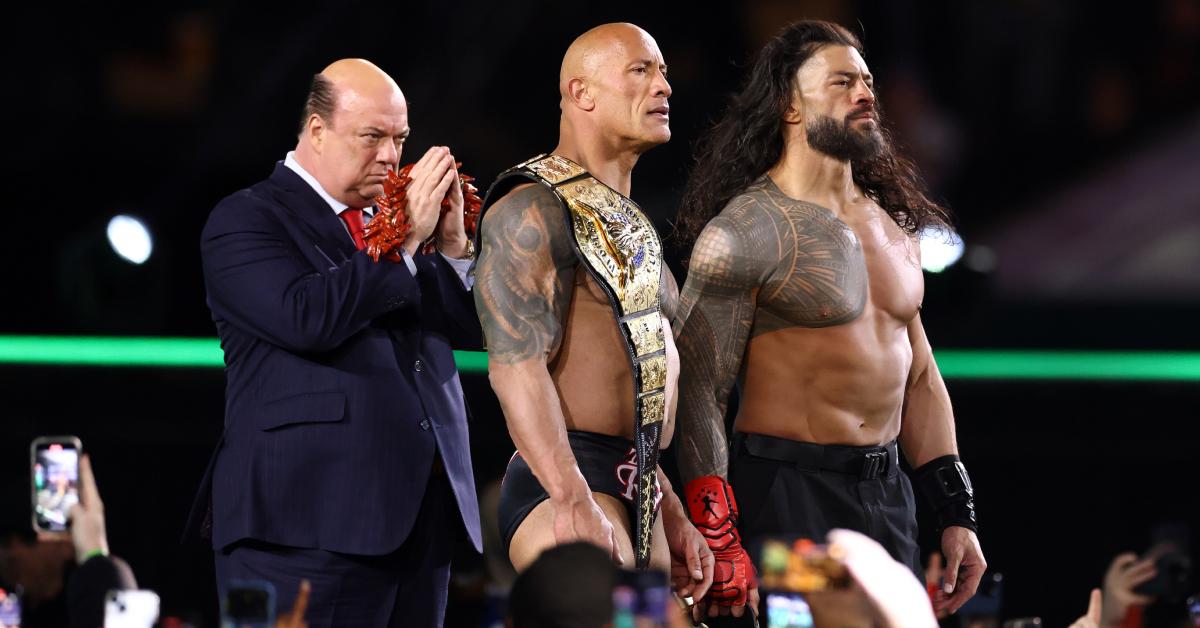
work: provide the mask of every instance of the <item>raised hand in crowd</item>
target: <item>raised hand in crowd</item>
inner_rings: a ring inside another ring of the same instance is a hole
[[[864,625],[916,628],[937,626],[927,592],[909,569],[893,559],[879,543],[860,533],[848,530],[837,529],[829,532],[826,542],[841,548],[844,563],[854,582],[849,589],[809,593],[806,597],[811,607],[815,624],[819,626]]]
[[[275,628],[309,628],[305,619],[305,615],[311,590],[311,583],[306,579],[301,581],[297,596],[290,611],[279,616],[276,621]]]
[[[1102,595],[1100,589],[1093,589],[1090,595],[1087,613],[1071,624],[1069,628],[1099,628],[1101,619]]]
[[[1157,573],[1154,557],[1140,558],[1130,551],[1116,556],[1110,564],[1103,580],[1103,602],[1101,614],[1101,626],[1120,626],[1131,607],[1147,605],[1154,601],[1154,597],[1136,593],[1135,589],[1140,585],[1154,578]]]
[[[109,552],[106,530],[103,501],[101,500],[89,457],[86,453],[80,457],[79,470],[80,495],[79,502],[73,505],[69,513],[70,525],[70,534],[75,551],[76,559],[79,564],[96,555],[108,556]]]

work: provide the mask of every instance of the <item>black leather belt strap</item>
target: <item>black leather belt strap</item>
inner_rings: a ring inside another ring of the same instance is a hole
[[[859,476],[864,481],[892,475],[898,470],[899,456],[897,442],[893,441],[881,446],[863,447],[817,444],[752,433],[734,433],[735,454],[744,452],[756,457],[795,464],[799,468],[827,471]]]
[[[633,407],[633,430],[636,455],[635,490],[635,518],[631,523],[636,567],[643,570],[649,567],[658,493],[657,466],[662,430],[666,415],[666,387],[667,381],[666,334],[660,313],[660,287],[663,265],[661,241],[652,223],[633,201],[596,179],[579,164],[558,155],[540,155],[501,174],[489,190],[480,215],[481,220],[491,201],[504,193],[517,179],[531,180],[549,188],[559,201],[580,263],[608,297],[629,357],[634,386]]]

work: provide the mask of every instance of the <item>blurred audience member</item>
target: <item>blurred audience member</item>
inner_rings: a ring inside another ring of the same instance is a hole
[[[1149,549],[1141,555],[1130,552],[1119,554],[1110,562],[1103,579],[1102,590],[1093,591],[1088,613],[1072,626],[1080,628],[1120,628],[1189,627],[1197,624],[1187,618],[1188,611],[1184,602],[1189,593],[1194,593],[1191,575],[1190,532],[1186,526],[1178,523],[1165,523],[1154,526],[1151,533],[1152,543]]]
[[[131,569],[125,561],[110,555],[106,535],[103,503],[99,495],[89,457],[85,455],[80,458],[80,498],[70,510],[70,534],[40,533],[37,538],[11,535],[0,549],[0,581],[22,588],[23,626],[29,628],[71,626],[93,628],[104,624],[105,594],[110,590],[136,589],[136,583]]]
[[[551,547],[546,550],[518,576],[513,584],[509,600],[507,626],[514,628],[606,628],[613,625],[616,608],[614,593],[622,579],[622,570],[614,565],[609,554],[589,542],[579,541]],[[665,600],[666,625],[671,628],[683,628],[692,625],[677,604]],[[663,573],[663,592],[668,595],[667,578]],[[638,616],[634,621],[636,626],[643,626],[644,617]]]
[[[1100,622],[1102,626],[1122,626],[1127,616],[1131,614],[1140,618],[1141,609],[1154,601],[1154,597],[1137,593],[1137,587],[1153,579],[1157,573],[1154,557],[1139,558],[1135,553],[1128,552],[1119,555],[1111,562],[1104,577],[1103,588],[1103,603]]]
[[[613,614],[612,593],[618,579],[618,569],[607,552],[590,543],[575,542],[552,547],[546,550],[524,571],[514,581],[509,600],[509,625],[515,628],[601,628],[611,621]]]
[[[873,626],[915,628],[937,626],[929,596],[909,567],[893,559],[882,545],[864,534],[844,529],[834,529],[827,534],[827,543],[841,547],[844,562],[854,582],[848,589],[810,593],[806,597],[811,607],[815,626]]]
[[[109,555],[103,503],[100,497],[88,454],[80,457],[80,499],[70,510],[70,534],[78,567],[67,582],[67,608],[71,627],[94,628],[104,624],[106,594],[111,590],[132,590],[138,587],[132,571],[125,561]]]
[[[26,533],[11,530],[0,544],[0,580],[11,590],[19,587],[22,593],[21,597],[23,624],[25,628],[58,627],[67,624],[66,597],[64,593],[66,580],[72,569],[72,547],[68,539],[38,540],[30,532]]]
[[[1104,578],[1100,628],[1152,628],[1163,626],[1171,628],[1196,625],[1188,616],[1185,600],[1194,591],[1191,575],[1191,562],[1186,529],[1175,536],[1171,532],[1179,532],[1176,525],[1156,526],[1154,537],[1166,530],[1169,538],[1158,538],[1141,557],[1130,553],[1119,554],[1111,563]]]

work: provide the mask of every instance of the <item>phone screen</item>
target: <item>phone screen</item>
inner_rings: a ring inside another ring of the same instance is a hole
[[[21,608],[20,599],[16,593],[11,591],[0,589],[0,627],[7,628],[19,628],[21,625]]]
[[[769,628],[812,628],[814,624],[812,615],[809,606],[800,593],[787,593],[769,592],[766,596],[766,606],[767,624]]]
[[[618,581],[613,592],[614,616],[612,624],[613,628],[644,628],[665,626],[667,611],[671,595],[666,573],[655,571],[640,572],[623,570],[619,574]]]
[[[78,502],[79,451],[75,444],[67,442],[37,442],[35,446],[32,475],[35,522],[39,529],[54,531],[63,531],[67,529],[68,514],[72,506]]]

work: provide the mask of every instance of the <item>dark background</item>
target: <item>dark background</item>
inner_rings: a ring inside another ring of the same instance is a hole
[[[671,69],[673,140],[641,158],[632,193],[666,235],[690,164],[690,144],[717,113],[762,41],[794,18],[838,20],[862,36],[885,115],[939,197],[954,208],[967,255],[940,274],[928,273],[923,318],[934,348],[1200,349],[1200,2],[1161,0],[1111,7],[1078,1],[872,2],[828,1],[692,4],[576,2],[329,3],[306,6],[164,5],[133,12],[52,5],[15,10],[8,23],[6,196],[4,334],[213,336],[199,266],[198,237],[207,213],[221,197],[266,177],[294,143],[302,100],[311,76],[337,57],[368,57],[394,76],[408,97],[413,131],[403,162],[413,161],[431,144],[448,144],[484,188],[500,170],[555,145],[557,129],[556,77],[561,54],[576,34],[605,21],[633,21],[654,35]],[[976,482],[983,548],[993,569],[1006,574],[1005,616],[1041,615],[1048,625],[1067,623],[1086,609],[1087,594],[1117,550],[1144,551],[1152,523],[1179,518],[1197,530],[1196,382],[950,381],[961,450]],[[27,528],[28,442],[38,434],[76,433],[92,454],[108,513],[111,547],[131,562],[142,584],[161,593],[164,613],[215,613],[210,553],[177,541],[191,497],[222,426],[223,376],[220,370],[51,368],[1,365],[0,474],[6,530]],[[485,377],[465,376],[480,483],[499,476],[512,449]],[[104,238],[104,224],[116,212],[141,216],[153,233],[156,248],[146,264],[135,267],[115,257]],[[680,250],[668,259],[681,280]]]

